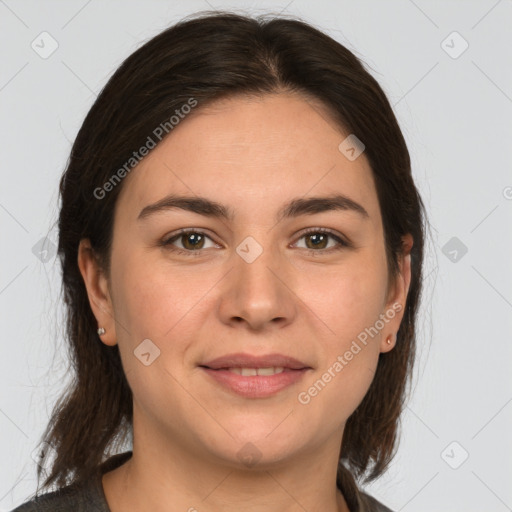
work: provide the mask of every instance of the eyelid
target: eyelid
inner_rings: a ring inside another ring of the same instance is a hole
[[[171,246],[171,241],[179,238],[180,236],[192,233],[200,234],[212,240],[215,244],[220,245],[208,231],[201,228],[182,228],[176,231],[175,231],[169,235],[164,237],[160,243],[163,247]],[[189,253],[198,253],[205,249],[201,249],[194,251],[181,249],[177,247],[175,249],[173,246],[173,250]]]
[[[315,227],[310,227],[312,228],[307,228],[301,232],[297,238],[295,243],[302,238],[307,235],[311,233],[320,233],[328,235],[336,241],[338,245],[334,247],[327,249],[322,249],[318,250],[306,248],[305,250],[312,252],[323,253],[329,253],[336,250],[345,248],[352,247],[352,243],[344,236],[332,230],[327,228]]]

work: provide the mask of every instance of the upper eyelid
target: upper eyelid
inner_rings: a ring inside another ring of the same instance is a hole
[[[177,239],[181,236],[191,233],[196,233],[207,236],[209,238],[214,242],[218,244],[219,243],[215,241],[214,237],[207,232],[200,228],[183,228],[169,236],[164,237],[163,240],[164,243],[168,243],[172,240]]]
[[[305,236],[311,234],[320,233],[325,234],[329,236],[335,240],[338,244],[338,246],[342,246],[349,247],[353,244],[343,235],[337,233],[327,228],[307,228],[297,237],[296,242]],[[335,249],[332,247],[326,250],[320,251],[316,251],[313,249],[305,249],[310,250],[317,252],[329,252],[330,249]]]

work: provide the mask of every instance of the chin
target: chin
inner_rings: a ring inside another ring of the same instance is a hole
[[[263,427],[247,427],[238,429],[233,437],[226,435],[221,442],[210,441],[207,448],[212,452],[212,446],[214,456],[221,459],[231,467],[239,469],[248,468],[269,469],[279,463],[284,461],[296,454],[302,445],[298,435],[294,435],[294,432],[278,427],[281,419]]]

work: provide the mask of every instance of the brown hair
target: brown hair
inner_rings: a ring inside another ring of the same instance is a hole
[[[99,200],[95,194],[147,139],[158,126],[194,97],[200,107],[219,98],[239,94],[265,94],[283,91],[295,92],[320,101],[343,129],[356,135],[365,145],[365,155],[371,165],[382,215],[390,277],[396,276],[403,235],[411,233],[414,243],[411,253],[412,276],[403,318],[394,350],[381,354],[374,379],[365,397],[346,423],[338,468],[338,483],[354,477],[368,482],[381,475],[394,457],[398,442],[397,432],[415,356],[415,324],[421,289],[425,222],[424,205],[412,179],[410,158],[405,141],[385,93],[352,52],[325,34],[301,20],[273,16],[253,18],[227,12],[206,12],[186,18],[150,40],[127,58],[108,81],[85,118],[73,145],[67,167],[60,181],[61,201],[58,250],[63,274],[63,292],[67,313],[67,333],[74,376],[72,384],[56,405],[43,437],[57,452],[42,488],[85,481],[95,474],[109,451],[126,440],[131,433],[132,395],[122,368],[118,347],[103,344],[96,333],[97,326],[77,263],[79,240],[89,238],[108,275],[114,211],[122,180]],[[39,466],[38,481],[43,473]]]

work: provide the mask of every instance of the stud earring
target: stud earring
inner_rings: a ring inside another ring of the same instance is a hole
[[[105,329],[103,327],[99,327],[97,330],[98,335],[100,335],[100,336],[106,333]]]
[[[392,335],[389,335],[386,340],[386,343],[389,345],[391,345],[391,341]]]

